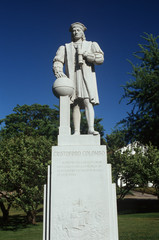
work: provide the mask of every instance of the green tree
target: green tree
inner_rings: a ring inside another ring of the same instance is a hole
[[[122,148],[123,147],[124,147],[128,144],[128,140],[126,139],[127,131],[123,129],[122,130],[118,129],[114,129],[116,130],[113,130],[111,134],[107,134],[106,137],[107,146],[108,152],[116,151]]]
[[[149,181],[152,182],[154,187],[156,191],[156,195],[157,195],[159,199],[159,150],[155,147],[151,145],[149,147],[148,145],[147,152],[145,154],[148,163],[147,168],[149,172]]]
[[[127,134],[127,130],[123,130],[115,129],[111,134],[106,136],[108,153],[108,162],[112,164],[112,169],[113,181],[116,183],[117,189],[118,198],[122,199],[127,193],[137,185],[143,186],[148,183],[149,174],[147,166],[148,166],[148,160],[144,155],[145,148],[136,142],[131,144],[128,144]],[[118,180],[121,179],[120,184],[120,186],[118,186]]]
[[[136,140],[144,144],[149,144],[150,141],[154,146],[159,147],[159,100],[158,102],[159,96],[159,49],[157,39],[158,41],[159,36],[155,37],[151,34],[145,33],[145,36],[141,37],[145,40],[146,44],[139,44],[140,50],[134,55],[139,61],[140,64],[135,65],[131,63],[133,70],[132,75],[133,79],[128,82],[123,86],[124,92],[122,99],[125,98],[128,100],[128,104],[132,104],[132,110],[125,119],[120,122],[123,126],[128,132],[129,139],[132,143],[132,141]]]
[[[122,170],[121,152],[119,150],[124,147],[128,144],[126,140],[126,131],[118,129],[114,129],[111,134],[107,134],[106,137],[107,148],[108,156],[107,154],[108,160],[108,162],[111,163],[112,166],[113,180],[116,184],[117,187],[118,185],[118,179],[120,178]]]
[[[142,147],[137,147],[133,150],[135,150],[135,154],[129,155],[128,159],[127,156],[124,156],[125,162],[124,161],[123,175],[124,181],[126,184],[126,185],[123,192],[125,193],[125,189],[127,191],[129,191],[129,189],[132,189],[137,186],[144,188],[145,186],[147,187],[149,179],[148,163],[149,163],[145,157]],[[126,153],[125,155],[127,155]]]
[[[27,215],[28,221],[34,224],[36,223],[36,215],[38,206],[42,203],[43,195],[43,186],[46,182],[47,172],[47,165],[50,164],[51,154],[51,147],[53,143],[52,141],[47,139],[43,136],[27,136],[21,133],[20,136],[15,136],[11,138],[4,140],[0,142],[0,194],[2,195],[1,202],[1,207],[5,221],[7,219],[9,212],[10,207],[12,203],[21,207]]]
[[[14,113],[10,114],[0,121],[0,124],[4,123],[4,127],[1,129],[0,134],[1,139],[5,137],[9,138],[15,136],[16,136],[20,133],[24,133],[24,135],[31,136],[44,136],[48,139],[52,139],[56,144],[58,132],[59,118],[59,110],[56,108],[52,109],[47,105],[34,104],[30,106],[29,105],[25,105],[21,106],[17,105],[13,110]]]
[[[41,194],[40,187],[43,188],[43,184],[46,183],[46,175],[45,177],[45,181],[39,180],[38,179],[40,186],[39,186],[34,175],[36,171],[32,171],[33,175],[28,174],[24,177],[28,176],[28,180],[25,185],[28,190],[24,189],[24,184],[23,187],[23,194],[18,195],[21,191],[19,185],[21,180],[19,174],[23,172],[19,171],[21,167],[21,163],[25,158],[26,167],[26,171],[30,166],[29,159],[33,159],[30,161],[35,164],[35,170],[37,167],[36,163],[46,172],[48,161],[48,155],[49,157],[51,152],[50,143],[54,146],[57,142],[57,138],[59,121],[59,112],[58,107],[53,109],[52,109],[47,105],[34,104],[30,106],[28,105],[19,106],[18,104],[13,110],[13,113],[0,120],[0,124],[3,126],[0,131],[0,166],[1,171],[0,182],[1,182],[0,189],[0,207],[3,213],[3,217],[4,221],[7,221],[10,208],[13,203],[19,204],[27,214],[28,218],[30,222],[35,222],[34,217],[36,212],[36,208],[39,204],[38,198],[41,202],[41,197],[37,198],[37,202],[35,197],[38,196],[37,191]],[[32,196],[31,200],[26,203],[25,200],[29,199],[29,192]],[[14,182],[10,175],[8,178],[8,173],[12,173],[12,177],[15,177]],[[27,138],[28,140],[30,136],[30,146],[27,142]],[[47,162],[47,164],[42,164],[43,160]],[[31,189],[29,191],[30,183],[32,183]],[[42,147],[38,146],[38,141]],[[42,136],[44,141],[42,144]],[[32,201],[34,198],[34,206]],[[46,154],[46,148],[48,151]],[[37,144],[32,144],[35,142]],[[45,147],[42,146],[46,145]],[[40,159],[37,161],[35,160]]]

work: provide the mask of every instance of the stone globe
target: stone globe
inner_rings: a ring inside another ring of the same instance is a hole
[[[74,87],[73,81],[70,79],[66,77],[62,77],[57,79],[56,79],[53,85],[52,89],[55,96],[59,98],[61,96],[69,96],[73,95]]]

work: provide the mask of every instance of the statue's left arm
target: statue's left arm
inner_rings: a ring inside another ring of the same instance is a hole
[[[83,53],[83,57],[85,57],[88,62],[98,65],[102,64],[104,60],[104,54],[100,47],[99,47],[98,43],[94,42],[92,42],[91,48],[91,52],[84,51],[86,52]]]

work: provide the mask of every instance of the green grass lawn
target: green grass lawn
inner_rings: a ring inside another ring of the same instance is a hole
[[[120,240],[159,240],[159,213],[146,213],[140,214],[142,213],[138,214],[133,214],[119,215],[118,219],[119,221],[119,232]]]
[[[23,228],[19,228],[15,230],[1,230],[0,235],[0,240],[42,240],[42,223],[39,223],[35,226],[30,226],[32,225]]]
[[[22,210],[18,209],[11,208],[10,213],[9,222],[7,225],[3,225],[2,222],[2,215],[0,211],[0,240],[42,240],[42,227],[43,229],[42,222],[42,218],[43,220],[42,213],[42,206],[40,206],[39,213],[37,216],[37,225],[31,225],[26,223],[26,218],[24,213]]]
[[[131,214],[119,215],[118,219],[119,221],[119,234],[120,240],[159,240],[159,213],[145,213],[143,214]],[[10,221],[8,225],[9,226],[4,226],[0,228],[0,240],[42,240],[42,212],[40,212],[37,218],[37,225],[34,226],[26,224],[24,214],[20,211],[12,209],[10,213]]]

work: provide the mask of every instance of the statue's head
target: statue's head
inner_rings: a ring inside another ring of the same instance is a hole
[[[72,40],[73,41],[75,41],[79,39],[85,40],[86,38],[84,32],[85,31],[88,29],[84,26],[85,25],[79,22],[74,22],[76,23],[71,24],[69,31],[70,31],[72,35],[71,34]]]

